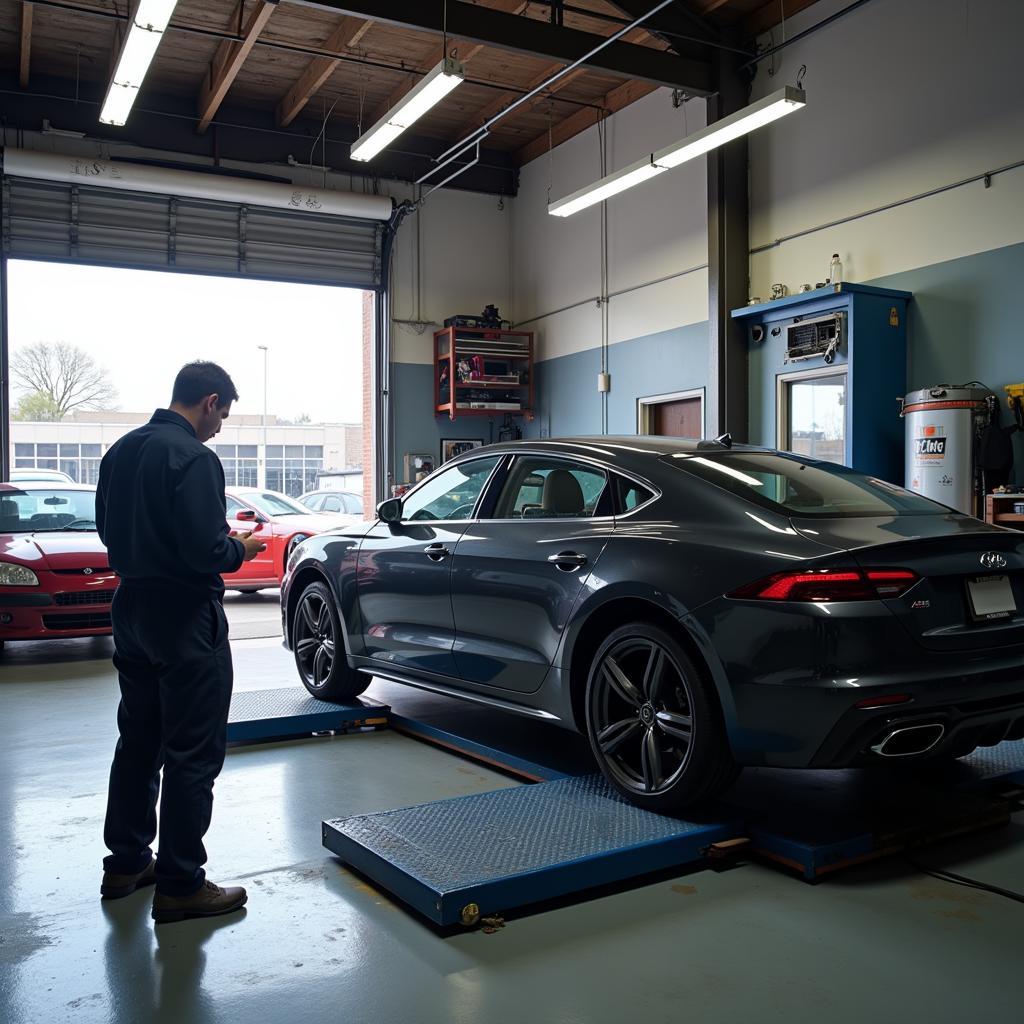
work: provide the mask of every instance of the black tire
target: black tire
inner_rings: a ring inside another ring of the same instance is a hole
[[[336,702],[344,702],[356,697],[366,689],[371,681],[369,676],[352,670],[347,663],[341,625],[333,597],[327,585],[321,582],[315,582],[308,585],[299,596],[292,624],[291,638],[299,676],[308,692],[319,699]]]
[[[229,588],[240,594],[248,595],[255,594],[259,592],[261,588],[239,588]]]
[[[656,812],[672,813],[711,801],[728,789],[739,775],[728,741],[716,694],[676,638],[663,629],[638,620],[615,629],[597,650],[591,663],[586,692],[586,725],[591,748],[605,778],[622,796],[637,805]]]

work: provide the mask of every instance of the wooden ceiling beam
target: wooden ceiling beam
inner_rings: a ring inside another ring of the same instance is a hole
[[[240,34],[244,38],[240,41],[223,40],[220,44],[208,71],[199,98],[199,122],[197,130],[200,134],[206,131],[262,31],[277,5],[277,0],[260,0],[246,22]],[[235,20],[240,21],[244,13],[244,0],[240,0],[235,12]]]
[[[291,0],[303,6],[372,19],[402,28],[439,34],[446,29],[449,37],[548,59],[563,64],[572,64],[603,42],[602,36],[478,5],[465,3],[425,3],[420,0],[391,0],[385,5],[376,0]],[[617,40],[607,45],[588,60],[587,66],[602,73],[682,89],[691,95],[710,95],[714,90],[714,72],[710,61],[683,56]]]
[[[732,0],[702,0],[699,6],[699,12],[701,16],[705,16],[727,5]]]
[[[541,156],[548,151],[549,145],[555,147],[578,135],[604,118],[655,91],[658,87],[648,82],[630,81],[613,89],[603,97],[599,109],[592,107],[582,108],[553,127],[551,131],[538,136],[518,150],[514,156],[514,163],[520,167]]]
[[[22,3],[22,12],[20,42],[20,55],[19,84],[22,89],[27,88],[29,80],[31,52],[32,31],[34,8],[32,3]]]
[[[289,125],[299,114],[310,100],[323,86],[340,64],[339,60],[321,56],[313,59],[300,77],[277,106],[276,115],[277,124],[282,127]],[[354,48],[373,25],[372,20],[346,16],[323,44],[323,49],[336,52]]]

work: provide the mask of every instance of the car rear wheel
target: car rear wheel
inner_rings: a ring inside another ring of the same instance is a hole
[[[304,589],[298,600],[292,628],[292,641],[297,669],[304,685],[309,693],[320,699],[339,702],[354,698],[364,691],[371,681],[369,676],[353,671],[347,663],[340,621],[329,587],[321,582],[314,582]]]
[[[614,630],[598,648],[591,665],[586,694],[587,730],[592,750],[607,781],[632,803],[657,812],[674,812],[716,798],[734,782],[739,771],[732,757],[716,696],[674,636],[651,623],[633,622]]]

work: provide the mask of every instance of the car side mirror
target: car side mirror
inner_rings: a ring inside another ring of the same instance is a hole
[[[256,512],[252,510],[242,510],[234,517],[237,521],[244,522],[250,522],[255,523],[260,521],[260,520]]]
[[[402,515],[402,503],[400,498],[392,498],[382,502],[377,505],[376,510],[377,516],[382,522],[389,523],[397,523],[401,521]]]

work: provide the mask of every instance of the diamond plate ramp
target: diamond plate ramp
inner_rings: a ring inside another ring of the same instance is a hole
[[[739,821],[694,823],[651,813],[624,802],[599,775],[523,786],[323,823],[323,845],[380,886],[437,924],[472,923],[474,904],[478,915],[495,913],[700,860],[709,845],[742,834]]]
[[[304,689],[295,686],[286,688],[235,693],[232,697],[227,729],[228,743],[294,737],[322,731],[353,729],[386,725],[390,709],[385,705],[356,698],[349,704],[343,705],[321,701],[309,695]]]

